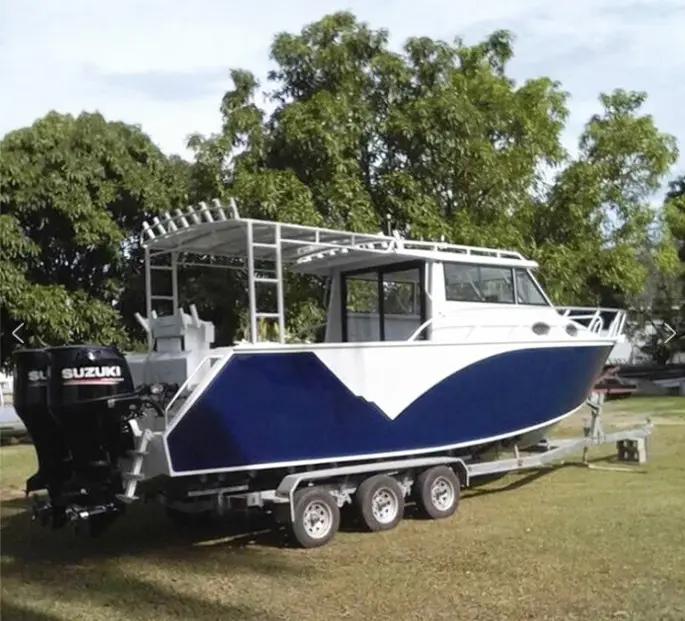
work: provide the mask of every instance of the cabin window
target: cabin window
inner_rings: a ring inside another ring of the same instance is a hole
[[[540,289],[527,270],[519,269],[515,269],[517,302],[523,305],[548,306],[548,303]]]
[[[514,304],[514,295],[512,269],[503,267],[448,263],[444,264],[446,296],[447,301],[457,301]]]
[[[342,274],[343,330],[343,341],[352,342],[392,341],[407,340],[425,321],[424,264],[414,262],[410,264],[394,265],[360,271],[350,272]],[[425,339],[425,333],[417,338]]]
[[[410,270],[382,273],[383,312],[387,315],[400,315],[411,316],[420,314],[420,287],[418,269]]]
[[[446,295],[447,301],[494,303],[549,306],[540,288],[527,270],[519,268],[510,268],[491,266],[460,264],[444,264]]]
[[[346,279],[346,305],[349,312],[360,313],[378,313],[379,309],[379,291],[376,273],[367,273],[358,275]]]

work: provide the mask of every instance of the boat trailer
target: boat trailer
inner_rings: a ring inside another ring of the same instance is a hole
[[[278,525],[286,524],[301,548],[317,547],[328,543],[340,528],[341,508],[354,507],[368,531],[391,530],[401,521],[407,501],[414,501],[422,514],[431,519],[447,518],[457,511],[462,489],[470,486],[474,478],[550,467],[582,449],[584,463],[590,466],[587,453],[592,446],[616,444],[619,461],[645,463],[648,457],[647,442],[654,428],[648,419],[644,426],[605,433],[601,420],[606,391],[595,388],[587,400],[591,415],[581,437],[542,441],[521,451],[513,438],[510,444],[480,447],[478,452],[435,451],[402,458],[378,458],[342,464],[327,462],[305,467],[245,473],[240,479],[229,479],[221,472],[198,475],[149,477],[154,421],[165,422],[164,403],[157,402],[153,387],[146,384],[135,390],[124,356],[112,347],[65,346],[53,348],[49,355],[41,350],[25,350],[18,355],[15,402],[33,437],[39,464],[38,472],[27,479],[26,494],[46,488],[49,500],[33,497],[33,518],[54,527],[87,525],[91,535],[99,535],[128,505],[139,500],[163,502],[170,517],[186,522],[200,515],[227,516],[254,510],[267,512]],[[47,400],[53,416],[45,416],[44,393],[48,384]],[[499,457],[500,449],[513,450],[513,457]],[[59,426],[69,433],[65,437],[59,431]]]
[[[270,514],[276,525],[286,525],[300,547],[309,548],[324,545],[332,539],[340,527],[342,508],[355,508],[367,531],[391,530],[401,521],[406,503],[414,501],[422,516],[432,519],[447,518],[455,513],[460,502],[461,490],[470,486],[476,478],[560,466],[569,455],[582,451],[583,462],[588,468],[630,471],[630,467],[600,466],[589,462],[589,448],[616,444],[618,462],[643,464],[648,461],[648,442],[654,426],[648,418],[643,425],[606,433],[601,418],[606,393],[596,392],[591,394],[586,403],[590,410],[590,418],[585,423],[582,436],[564,439],[545,439],[524,451],[513,445],[513,457],[478,458],[478,456],[430,455],[346,465],[333,464],[285,475],[270,489],[250,489],[250,485],[238,486],[209,486],[186,490],[182,497],[161,498],[171,515],[185,522],[196,516],[214,515],[227,516],[254,511],[264,511]],[[135,483],[120,498],[132,502]],[[140,463],[145,452],[142,445],[138,452]],[[144,431],[140,437],[144,445]]]

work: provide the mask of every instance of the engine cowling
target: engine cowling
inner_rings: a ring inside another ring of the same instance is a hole
[[[55,490],[64,482],[70,478],[71,455],[62,430],[48,408],[48,386],[50,363],[50,355],[43,349],[23,349],[14,353],[15,367],[13,384],[14,406],[17,414],[24,424],[33,443],[38,463],[38,471],[27,480],[26,487],[27,492],[43,489]]]
[[[117,460],[125,454],[126,450],[132,448],[127,430],[126,420],[130,407],[135,407],[137,402],[131,374],[124,356],[114,347],[95,345],[69,345],[47,349],[50,359],[50,375],[48,383],[47,402],[49,410],[62,429],[67,440],[73,460],[74,484],[87,490],[89,495],[97,497],[103,496],[108,497],[120,489]]]
[[[133,448],[133,435],[128,421],[142,413],[141,399],[134,389],[131,373],[125,357],[116,347],[97,345],[68,345],[38,350],[22,350],[16,354],[15,393],[18,397],[17,410],[33,440],[39,463],[39,471],[27,481],[27,492],[44,487],[48,490],[49,502],[36,501],[34,511],[43,518],[51,517],[53,526],[59,526],[76,517],[97,516],[98,529],[122,508],[116,497],[123,491],[123,481],[118,462]]]

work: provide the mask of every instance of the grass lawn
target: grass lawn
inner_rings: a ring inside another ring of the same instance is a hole
[[[340,532],[328,546],[310,551],[276,546],[274,534],[213,528],[200,533],[182,532],[172,526],[156,506],[136,506],[97,540],[76,539],[67,529],[55,533],[31,523],[19,491],[36,466],[32,447],[27,444],[0,448],[2,619],[8,621],[219,620],[274,619],[333,621],[340,619],[486,621],[554,620],[597,621],[610,620],[685,621],[685,398],[631,398],[608,405],[605,427],[637,422],[649,414],[656,426],[650,442],[650,463],[630,466],[630,473],[583,468],[579,461],[553,470],[508,476],[465,492],[459,511],[450,519],[433,522],[407,518],[389,533]],[[579,414],[564,424],[563,432],[580,431],[583,419]],[[592,458],[603,457],[615,451],[611,447],[591,451]]]

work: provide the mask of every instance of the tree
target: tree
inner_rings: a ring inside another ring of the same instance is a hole
[[[662,209],[662,216],[676,251],[678,260],[676,269],[657,274],[654,280],[655,290],[650,315],[655,320],[665,322],[676,332],[666,344],[664,334],[658,334],[651,344],[652,353],[663,363],[668,362],[676,353],[685,351],[685,174],[670,183]]]
[[[651,200],[672,164],[677,160],[678,153],[675,138],[659,131],[650,116],[639,113],[646,99],[646,93],[619,91],[599,96],[604,112],[591,118],[579,140],[579,157],[561,171],[538,210],[536,238],[549,282],[559,298],[577,301],[615,305],[633,305],[649,281],[651,264],[658,273],[671,272],[676,268],[675,250],[668,223],[653,207]]]
[[[443,238],[456,242],[512,248],[541,261],[543,280],[557,302],[573,303],[623,301],[640,292],[648,277],[638,255],[647,253],[661,269],[673,269],[673,245],[666,222],[662,228],[649,200],[677,155],[675,139],[660,132],[649,116],[640,113],[646,95],[620,90],[599,96],[604,111],[590,119],[580,139],[580,156],[572,161],[561,145],[561,135],[567,116],[567,95],[556,81],[543,77],[517,84],[507,76],[507,63],[513,56],[513,39],[509,32],[497,31],[479,43],[468,46],[460,38],[451,43],[418,36],[407,40],[401,53],[389,51],[387,30],[373,30],[347,12],[337,12],[307,26],[298,34],[281,33],[275,37],[270,54],[277,67],[270,73],[267,96],[275,109],[268,114],[255,103],[259,85],[253,74],[239,70],[232,71],[233,87],[222,99],[222,132],[210,137],[193,136],[202,182],[196,186],[214,195],[235,195],[243,213],[282,220],[374,231],[385,229],[388,216],[392,227],[415,238]]]
[[[131,270],[131,262],[137,255],[137,239],[143,220],[153,214],[177,205],[185,196],[185,186],[178,162],[169,161],[138,127],[107,121],[99,114],[83,113],[77,117],[51,112],[31,126],[8,133],[0,143],[0,297],[2,301],[3,342],[0,363],[5,364],[12,350],[20,344],[11,337],[12,330],[23,323],[21,335],[29,346],[85,341],[130,344],[117,308],[117,303]]]

